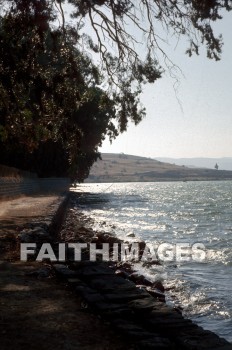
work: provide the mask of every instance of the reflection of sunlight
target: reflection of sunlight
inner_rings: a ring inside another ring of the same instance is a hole
[[[206,258],[208,262],[220,262],[226,265],[230,265],[232,262],[232,253],[230,249],[226,249],[216,250],[208,249],[206,252]]]
[[[231,220],[232,216],[231,199],[228,195],[231,191],[231,182],[200,183],[188,183],[188,186],[183,186],[179,183],[172,183],[114,184],[109,189],[109,184],[92,184],[88,186],[88,195],[94,198],[94,205],[83,207],[84,213],[94,219],[94,226],[114,232],[119,238],[129,241],[127,234],[133,232],[136,240],[141,239],[153,245],[163,243],[202,243],[206,250],[206,260],[202,263],[163,263],[162,267],[156,266],[144,267],[141,263],[136,266],[137,270],[153,281],[159,279],[164,281],[167,302],[184,308],[184,314],[203,326],[231,339],[232,334],[230,324],[232,320],[232,308],[231,299],[228,292],[231,281],[232,251]],[[229,319],[229,324],[218,323],[214,320],[225,321]]]
[[[232,312],[225,307],[221,301],[210,300],[208,296],[208,292],[202,288],[198,288],[194,291],[189,288],[187,281],[180,281],[176,279],[172,281],[166,282],[165,287],[171,291],[167,293],[167,298],[170,303],[176,305],[180,305],[183,307],[184,315],[187,317],[192,316],[195,320],[203,316],[212,317],[212,316],[221,318],[228,318],[232,317]]]

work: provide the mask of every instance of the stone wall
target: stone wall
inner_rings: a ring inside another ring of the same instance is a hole
[[[68,178],[38,178],[36,174],[26,172],[13,168],[11,168],[0,165],[0,199],[12,198],[17,197],[21,195],[27,195],[49,193],[63,193],[69,191],[70,181]]]
[[[3,177],[20,177],[33,178],[37,178],[37,174],[26,171],[21,170],[13,167],[10,167],[0,164],[0,178]]]

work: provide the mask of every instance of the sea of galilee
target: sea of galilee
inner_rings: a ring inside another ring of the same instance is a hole
[[[185,243],[193,244],[197,242],[204,244],[206,251],[206,260],[201,262],[192,261],[184,262],[173,261],[169,262],[162,262],[161,266],[144,267],[141,263],[135,263],[135,268],[151,280],[161,280],[166,289],[167,303],[182,308],[184,315],[203,327],[214,332],[232,342],[232,302],[231,298],[232,238],[232,181],[205,181],[201,182],[120,183],[106,184],[83,184],[77,187],[81,194],[76,204],[87,216],[93,219],[95,230],[108,230],[124,240],[132,240],[133,234],[147,243],[158,244],[165,242],[174,244]]]

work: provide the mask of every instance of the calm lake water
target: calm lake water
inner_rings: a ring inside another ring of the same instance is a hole
[[[196,182],[142,183],[98,184],[82,184],[77,190],[82,192],[76,206],[81,208],[85,214],[94,219],[94,225],[95,229],[113,232],[121,238],[128,240],[127,234],[133,232],[135,236],[150,243],[157,245],[161,243],[187,243],[191,245],[197,242],[203,243],[206,250],[206,259],[202,262],[191,261],[187,262],[164,262],[162,267],[154,265],[148,268],[142,267],[141,263],[135,264],[136,269],[146,275],[152,280],[162,280],[165,286],[171,289],[167,293],[167,300],[170,304],[183,307],[184,314],[203,327],[212,331],[232,342],[232,181],[223,182]]]

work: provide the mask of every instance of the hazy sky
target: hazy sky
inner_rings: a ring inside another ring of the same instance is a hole
[[[223,35],[224,44],[221,62],[207,59],[203,48],[200,55],[189,57],[184,53],[188,46],[184,39],[180,41],[175,50],[176,40],[171,39],[165,50],[174,63],[180,67],[184,75],[178,74],[180,84],[176,95],[173,85],[175,81],[171,78],[168,72],[153,85],[145,87],[141,100],[147,111],[147,117],[137,126],[130,124],[127,131],[119,136],[112,144],[106,139],[99,151],[101,152],[124,153],[152,157],[232,157],[232,70],[231,66],[232,58],[231,26],[232,20],[232,13],[225,13],[222,20],[215,23],[215,33]],[[71,6],[65,7],[66,13],[70,12]],[[93,34],[92,28],[87,26],[89,34]],[[135,32],[136,39],[143,39],[138,37],[139,33]],[[140,52],[145,52],[143,47]]]
[[[231,35],[230,31],[232,20],[231,14],[226,14],[223,19],[216,26],[217,33],[223,33],[224,44],[222,57],[221,61],[217,62],[207,59],[203,51],[200,56],[194,56],[190,58],[184,53],[186,49],[186,43],[180,42],[176,49],[169,49],[169,54],[174,62],[182,69],[185,77],[179,75],[180,83],[177,95],[182,105],[181,109],[173,87],[174,82],[167,73],[153,85],[145,87],[142,101],[147,110],[147,116],[138,126],[130,125],[127,132],[119,136],[111,145],[108,141],[104,142],[100,152],[125,153],[153,157],[163,156],[170,157],[221,157],[232,156],[232,71],[231,67],[232,55]]]

